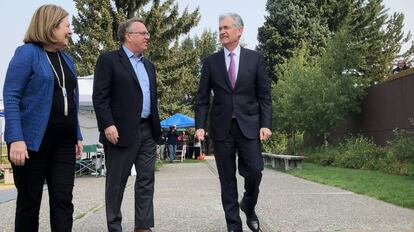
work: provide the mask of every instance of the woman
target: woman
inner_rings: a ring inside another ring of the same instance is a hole
[[[71,231],[73,219],[72,191],[74,184],[74,175],[76,159],[82,154],[82,138],[77,116],[79,98],[77,81],[73,63],[67,54],[62,51],[68,44],[71,31],[67,12],[59,6],[53,5],[44,5],[37,9],[32,18],[24,39],[25,44],[17,48],[8,68],[3,92],[5,119],[5,139],[8,145],[9,159],[12,165],[15,184],[18,192],[16,204],[15,231],[38,231],[39,221],[39,211],[45,179],[48,186],[49,198],[51,231]]]

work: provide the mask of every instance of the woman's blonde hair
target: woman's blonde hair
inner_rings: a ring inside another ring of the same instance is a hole
[[[61,7],[56,5],[51,4],[43,5],[37,9],[32,17],[31,21],[28,28],[23,41],[24,43],[28,43],[32,42],[42,44],[42,45],[53,44],[57,42],[55,38],[53,33],[53,29],[57,28],[63,19],[68,16],[68,12]]]

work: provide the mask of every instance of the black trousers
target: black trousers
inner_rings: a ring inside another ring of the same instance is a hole
[[[194,149],[193,145],[189,145],[187,148],[186,154],[185,157],[187,159],[192,159],[193,157]]]
[[[151,124],[148,121],[140,124],[140,134],[135,143],[128,147],[120,147],[109,145],[104,146],[106,157],[106,166],[107,170],[105,195],[106,207],[107,226],[109,232],[122,232],[121,220],[122,221],[121,205],[126,184],[133,164],[135,164],[136,173],[137,173],[135,184],[135,228],[150,228],[154,227],[154,216],[153,201],[155,173],[154,175],[156,156],[156,144],[152,134]]]
[[[249,139],[245,137],[240,129],[236,119],[233,119],[230,132],[224,141],[213,141],[215,158],[219,176],[221,188],[221,198],[226,220],[227,226],[229,230],[242,231],[242,224],[239,212],[238,192],[236,174],[236,150],[238,155],[238,167],[240,175],[243,176],[245,181],[244,186],[245,191],[242,199],[249,211],[253,211],[257,203],[259,192],[259,186],[261,181],[263,166],[264,168],[263,159],[261,153],[261,144],[259,139]]]
[[[194,155],[194,159],[197,159],[200,155],[201,151],[200,147],[193,147]]]
[[[60,128],[56,128],[49,126],[42,141],[39,152],[29,151],[29,159],[26,159],[24,166],[16,166],[12,164],[14,179],[18,194],[16,204],[15,227],[15,232],[34,232],[38,231],[39,223],[39,214],[44,184],[46,179],[49,196],[51,232],[67,232],[72,231],[73,217],[73,213],[72,194],[74,183],[75,164],[76,160],[75,151],[76,137],[72,134],[65,134]]]

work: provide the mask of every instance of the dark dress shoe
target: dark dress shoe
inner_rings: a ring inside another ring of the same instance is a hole
[[[232,230],[228,230],[228,232],[242,232],[242,230],[236,230],[230,229]]]
[[[249,227],[251,231],[255,232],[259,232],[260,230],[260,224],[257,216],[254,210],[250,212],[247,209],[245,205],[242,200],[242,202],[240,202],[240,208],[246,215],[246,223],[248,227]]]

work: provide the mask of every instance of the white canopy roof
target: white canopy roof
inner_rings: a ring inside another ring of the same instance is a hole
[[[79,102],[81,107],[84,106],[92,106],[92,101],[93,81],[93,75],[88,75],[90,76],[78,77],[79,91]]]

